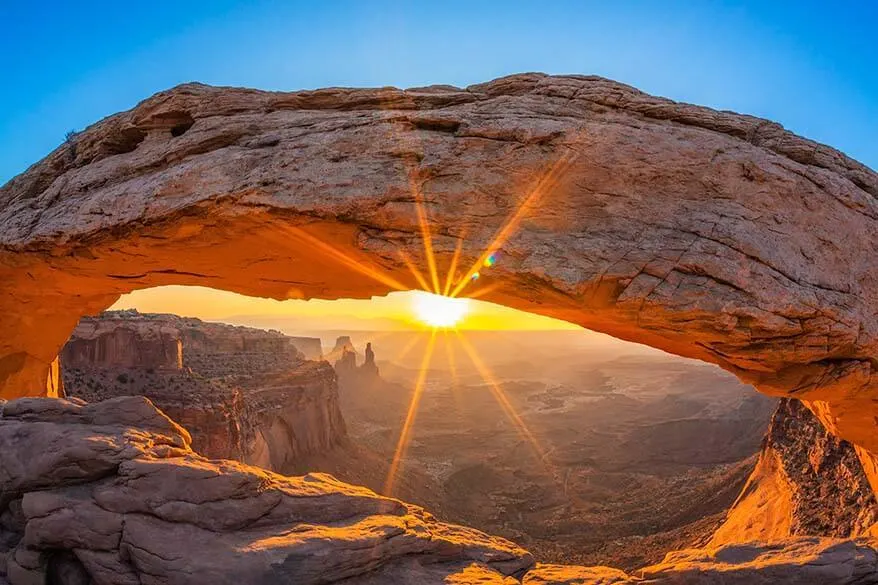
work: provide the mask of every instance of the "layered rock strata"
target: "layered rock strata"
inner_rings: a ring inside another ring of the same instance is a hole
[[[196,319],[123,311],[83,319],[62,351],[62,373],[67,394],[92,402],[123,395],[144,395],[192,432],[194,448],[210,457],[233,459],[279,471],[288,470],[298,458],[330,450],[347,436],[339,405],[336,377],[330,364],[305,360],[291,339],[277,332],[205,322]],[[175,360],[166,360],[161,350],[173,346],[178,354]]]

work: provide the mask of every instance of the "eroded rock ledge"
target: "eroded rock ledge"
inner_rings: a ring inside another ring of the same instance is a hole
[[[878,174],[835,150],[791,134],[773,122],[652,97],[628,86],[594,77],[521,74],[466,88],[340,89],[282,93],[187,84],[153,96],[132,109],[92,125],[0,190],[0,392],[5,398],[52,391],[56,373],[50,364],[80,316],[106,308],[123,292],[163,284],[195,284],[274,298],[361,297],[420,286],[407,270],[403,254],[420,267],[427,266],[415,202],[421,201],[432,227],[431,243],[442,271],[462,238],[461,268],[476,263],[508,217],[518,218],[499,243],[502,261],[477,281],[488,300],[555,317],[682,355],[719,364],[766,393],[802,398],[830,431],[858,445],[868,467],[875,470],[875,357],[878,353],[878,239]]]
[[[87,573],[97,585],[260,583],[330,583],[353,577],[403,559],[419,563],[475,563],[482,570],[504,575],[522,572],[534,563],[529,554],[510,542],[469,529],[437,522],[424,510],[320,474],[286,477],[229,461],[204,459],[189,448],[189,434],[141,397],[121,397],[90,405],[55,399],[22,399],[5,404],[0,419],[0,507],[2,511],[0,569],[13,585],[42,583],[46,572],[61,563]]]
[[[47,573],[56,585],[89,583],[96,585],[335,584],[358,585],[391,583],[405,585],[474,584],[578,585],[618,583],[788,583],[861,584],[878,582],[878,558],[871,540],[793,539],[770,544],[732,545],[709,550],[682,551],[670,554],[663,562],[632,577],[614,569],[536,565],[530,554],[510,542],[467,528],[439,522],[423,509],[340,482],[325,474],[286,477],[234,462],[206,459],[191,451],[189,434],[141,397],[121,397],[94,404],[47,398],[26,398],[0,404],[0,583],[4,577],[13,585],[45,583]]]

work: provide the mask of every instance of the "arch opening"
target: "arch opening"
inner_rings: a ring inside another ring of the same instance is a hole
[[[713,367],[548,319],[476,300],[459,328],[432,329],[417,318],[411,292],[367,300],[289,301],[249,298],[210,289],[171,286],[141,290],[122,297],[103,317],[84,319],[62,352],[62,372],[68,394],[88,401],[126,394],[144,394],[190,431],[195,449],[212,457],[238,459],[284,473],[329,472],[342,480],[425,506],[442,518],[511,538],[547,562],[607,563],[631,570],[660,560],[664,553],[708,537],[745,482],[774,404]],[[274,344],[254,348],[277,338],[267,330],[280,331],[299,344],[316,340],[321,356],[334,366],[339,382],[338,415],[328,413],[333,399],[325,394],[320,409],[302,398],[298,387],[319,394],[328,388],[297,356]],[[235,417],[241,424],[218,423],[218,412]],[[276,401],[266,388],[288,388]],[[182,341],[182,355],[177,362],[173,340]],[[263,331],[238,330],[220,323],[259,328]],[[241,394],[233,400],[227,386],[237,387]],[[349,350],[355,354],[352,365],[344,358]],[[166,313],[206,319],[198,322]]]

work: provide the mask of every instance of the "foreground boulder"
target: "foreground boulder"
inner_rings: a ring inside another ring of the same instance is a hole
[[[440,522],[422,509],[339,481],[325,474],[286,477],[231,461],[209,460],[191,451],[189,434],[142,397],[121,397],[94,404],[47,398],[26,398],[0,404],[0,581],[18,585],[157,585],[324,584],[340,582],[349,585],[607,585],[628,583],[691,584],[750,583],[858,585],[878,582],[874,541],[807,538],[670,553],[664,562],[632,576],[607,567],[535,566],[531,555],[511,542],[472,529]]]
[[[512,543],[471,529],[440,523],[423,510],[319,474],[285,477],[234,462],[206,460],[189,449],[189,434],[141,397],[122,397],[90,405],[55,399],[22,399],[5,404],[0,421],[0,570],[13,585],[44,583],[48,574],[85,575],[98,585],[289,583],[329,583],[387,566],[390,582],[396,582],[390,563],[405,556],[407,563],[474,563],[484,570],[506,575],[525,571],[533,562],[529,554]]]
[[[802,537],[769,543],[752,543],[722,546],[717,548],[685,550],[669,553],[661,564],[642,569],[643,584],[716,585],[760,585],[764,584],[813,585],[871,584],[878,583],[878,556],[875,549],[876,541],[868,539],[845,540],[811,537]]]

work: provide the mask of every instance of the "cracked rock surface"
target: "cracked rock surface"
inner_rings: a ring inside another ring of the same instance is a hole
[[[58,392],[55,356],[80,317],[107,308],[123,292],[165,284],[200,285],[271,298],[362,297],[421,286],[406,268],[407,260],[429,272],[416,204],[420,202],[431,226],[430,246],[443,273],[460,241],[463,245],[457,279],[487,251],[499,250],[500,261],[462,292],[559,319],[721,366],[768,394],[799,397],[830,431],[855,445],[872,484],[878,485],[875,357],[878,353],[878,239],[878,174],[834,149],[794,135],[771,121],[652,97],[628,86],[597,77],[522,74],[468,87],[330,89],[285,93],[186,84],[155,95],[129,110],[89,126],[0,190],[0,394],[6,398]]]

